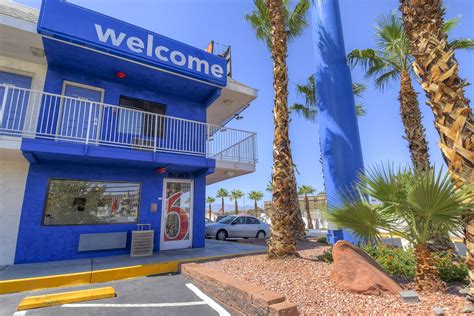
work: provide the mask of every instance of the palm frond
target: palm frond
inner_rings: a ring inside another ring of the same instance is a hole
[[[404,31],[403,25],[399,18],[396,14],[392,12],[391,14],[382,15],[377,19],[376,30],[377,41],[377,45],[382,52],[386,55],[396,59],[401,63],[409,53],[409,44],[408,40]]]
[[[460,227],[461,225],[461,214],[472,206],[469,202],[468,198],[463,191],[458,191],[453,185],[448,174],[444,174],[440,168],[438,172],[432,169],[422,173],[418,176],[419,181],[415,182],[413,188],[407,193],[407,203],[414,213],[420,219],[424,219],[425,223],[421,229],[420,238],[421,242],[426,242],[429,238],[431,234],[430,229],[434,227],[440,228],[448,232]]]
[[[378,211],[376,206],[371,205],[365,196],[361,194],[358,198],[355,197],[343,199],[343,205],[339,207],[335,207],[330,205],[324,216],[331,223],[343,228],[348,228],[360,239],[377,242],[381,240],[381,235],[380,230],[392,227],[390,218],[384,216],[385,214]]]
[[[251,12],[244,15],[246,20],[252,27],[255,31],[256,36],[258,40],[265,41],[269,49],[271,49],[271,27],[268,9],[266,5],[265,0],[254,0],[255,8]]]
[[[375,79],[374,83],[377,89],[384,91],[390,81],[398,79],[400,74],[398,70],[394,69],[391,70],[381,74]]]
[[[474,39],[468,38],[464,39],[457,39],[453,40],[448,44],[451,48],[456,50],[463,49],[467,50],[469,51],[474,50]]]
[[[367,88],[365,84],[359,83],[354,82],[352,85],[352,90],[354,95],[361,98],[363,93],[367,90]]]
[[[447,33],[451,31],[453,29],[458,26],[460,22],[461,16],[459,16],[459,15],[455,17],[444,21],[444,23],[443,27],[445,32]]]
[[[363,105],[364,104],[356,104],[355,107],[356,115],[359,117],[365,116],[367,114],[367,110],[366,109]]]
[[[305,28],[307,27],[308,23],[306,16],[308,11],[310,7],[310,0],[298,0],[292,12],[291,13],[288,7],[288,3],[286,6],[287,18],[286,22],[287,24],[286,33],[287,31],[287,39],[290,41],[297,37],[301,35]]]
[[[312,122],[315,122],[316,118],[317,112],[316,108],[309,108],[302,104],[296,103],[289,107],[289,112],[295,112],[299,115]]]

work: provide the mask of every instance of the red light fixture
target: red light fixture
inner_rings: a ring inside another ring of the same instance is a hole
[[[115,76],[120,79],[122,79],[126,78],[126,74],[124,72],[120,71],[119,71],[115,73]]]
[[[158,173],[162,174],[166,172],[166,168],[164,167],[160,167],[156,168],[157,173]]]

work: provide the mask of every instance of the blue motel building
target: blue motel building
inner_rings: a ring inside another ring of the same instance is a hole
[[[142,224],[153,231],[153,252],[172,249],[205,247],[205,199],[206,185],[254,172],[257,159],[257,141],[255,133],[226,127],[227,123],[236,118],[257,96],[258,91],[232,79],[230,47],[218,52],[212,42],[201,49],[62,0],[44,0],[40,11],[7,0],[0,2],[0,265],[53,261],[130,254],[133,233]]]

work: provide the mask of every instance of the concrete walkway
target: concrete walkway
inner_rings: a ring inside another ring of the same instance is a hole
[[[251,253],[266,252],[266,247],[235,242],[225,242],[213,240],[206,240],[206,244],[204,248],[195,248],[161,251],[146,257],[131,257],[127,255],[105,257],[89,259],[83,259],[26,264],[12,265],[4,267],[0,272],[0,280],[6,280],[64,274],[76,273],[118,268],[130,266],[143,265],[173,261],[190,261],[213,257],[236,256]]]

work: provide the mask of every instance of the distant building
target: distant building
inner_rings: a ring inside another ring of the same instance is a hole
[[[326,196],[325,192],[321,192],[320,194],[308,196],[309,203],[311,216],[313,223],[314,227],[317,229],[323,228],[327,228],[327,222],[323,216],[323,211],[326,207]],[[305,198],[302,194],[299,198],[300,208],[302,215],[304,221],[307,222],[305,206]],[[272,207],[272,201],[264,201],[264,207],[265,213],[270,214]]]

